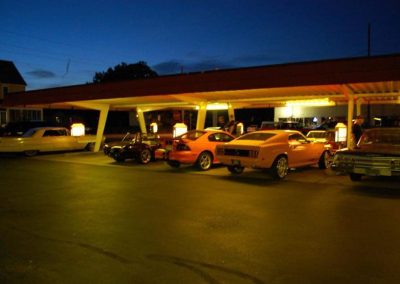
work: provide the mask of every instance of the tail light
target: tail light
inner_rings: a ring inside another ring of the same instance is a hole
[[[249,157],[253,158],[257,158],[259,153],[259,151],[255,150],[250,150],[249,153]]]

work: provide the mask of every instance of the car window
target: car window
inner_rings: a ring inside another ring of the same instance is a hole
[[[306,142],[307,140],[303,135],[299,134],[291,134],[293,135],[289,135],[288,140],[291,141],[296,141],[302,143]]]
[[[326,134],[328,140],[331,141],[335,141],[335,132],[327,132],[327,136]]]
[[[366,131],[362,137],[361,141],[360,139],[360,144],[383,144],[400,145],[400,130],[398,131],[392,131],[381,129],[383,130],[377,131]]]
[[[211,142],[216,142],[220,140],[220,139],[219,135],[217,138],[215,134],[212,134],[208,136],[208,140]]]
[[[234,139],[234,137],[232,137],[226,134],[222,133],[220,133],[221,139],[221,141],[226,142],[228,142]]]
[[[207,132],[201,131],[190,131],[192,132],[188,132],[180,136],[180,138],[185,139],[193,140],[193,141],[198,139],[198,138],[202,136]]]
[[[252,133],[246,134],[238,138],[238,140],[254,140],[263,141],[267,140],[276,135],[277,134],[271,133],[260,133],[254,132]]]
[[[326,132],[316,132],[312,131],[308,133],[307,136],[307,137],[312,138],[326,138],[327,134]]]
[[[37,129],[33,129],[35,128],[31,129],[25,132],[22,136],[23,137],[31,137],[36,133]]]
[[[230,136],[224,133],[215,133],[210,135],[209,134],[208,140],[211,142],[228,142],[234,139]]]
[[[53,136],[64,136],[66,135],[62,133],[62,130],[46,130],[43,135],[44,137]]]

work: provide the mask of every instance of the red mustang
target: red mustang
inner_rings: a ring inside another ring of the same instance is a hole
[[[177,168],[182,164],[195,164],[201,170],[207,170],[214,164],[219,162],[216,157],[215,151],[216,145],[228,142],[236,138],[228,132],[216,130],[194,130],[186,133],[174,140],[172,150],[168,154],[167,163],[172,167]]]

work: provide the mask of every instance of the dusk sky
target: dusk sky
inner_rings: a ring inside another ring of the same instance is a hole
[[[28,84],[27,90],[79,84],[91,82],[95,72],[103,71],[122,62],[133,63],[144,61],[161,75],[189,72],[328,59],[363,56],[367,56],[367,37],[368,23],[372,24],[372,38],[371,51],[372,55],[400,53],[400,1],[345,0],[267,1],[245,0],[241,1],[205,0],[124,1],[120,0],[109,1],[41,0],[30,1],[0,0],[0,59],[13,61]]]

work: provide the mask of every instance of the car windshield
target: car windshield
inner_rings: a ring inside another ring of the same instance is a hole
[[[307,135],[308,138],[326,138],[327,134],[326,132],[309,132]]]
[[[276,135],[275,133],[260,133],[254,132],[242,136],[237,139],[238,140],[252,140],[263,141],[267,140]]]
[[[192,132],[188,132],[180,136],[181,139],[186,139],[193,140],[193,141],[204,135],[207,132],[201,131],[190,131]]]
[[[34,129],[30,129],[23,134],[22,137],[31,137],[36,133],[37,129],[33,128]]]
[[[382,129],[378,129],[380,130],[375,130],[367,131],[365,132],[360,140],[359,144],[361,145],[372,144],[377,144],[396,145],[400,145],[400,129],[390,130]]]

